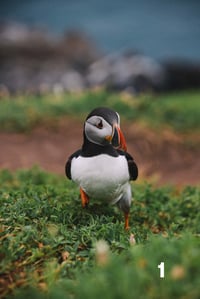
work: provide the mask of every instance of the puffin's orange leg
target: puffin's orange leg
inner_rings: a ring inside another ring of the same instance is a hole
[[[81,198],[82,207],[84,208],[88,205],[89,201],[89,197],[88,196],[82,188],[80,188],[80,192]]]
[[[125,225],[124,226],[125,230],[129,230],[130,229],[129,222],[129,211],[128,213],[124,213],[125,221]]]

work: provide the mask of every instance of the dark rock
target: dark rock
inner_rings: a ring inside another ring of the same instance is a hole
[[[75,69],[78,71],[83,73],[87,70],[88,66],[99,58],[101,54],[100,53],[97,49],[93,43],[83,32],[74,31],[70,31],[65,33],[65,34],[61,40],[59,46],[61,53],[69,63],[71,68]]]
[[[92,42],[86,36],[80,32],[71,32],[60,38],[56,38],[45,31],[16,24],[2,24],[0,27],[0,87],[7,88],[11,93],[21,91],[19,92],[28,91],[35,92],[54,91],[55,87],[60,85],[60,90],[80,90],[85,84],[82,76],[92,62],[96,60],[99,54]]]
[[[185,60],[176,59],[172,59],[174,60],[167,61],[163,63],[164,69],[165,67],[167,77],[166,80],[166,89],[169,90],[191,89],[200,88],[200,62],[193,62]]]

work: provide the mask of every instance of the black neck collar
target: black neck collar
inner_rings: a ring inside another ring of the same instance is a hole
[[[86,137],[84,133],[84,142],[82,147],[81,154],[84,157],[91,157],[96,156],[102,154],[106,154],[111,156],[116,157],[119,155],[117,151],[118,150],[115,150],[111,144],[108,144],[103,146],[90,142]]]

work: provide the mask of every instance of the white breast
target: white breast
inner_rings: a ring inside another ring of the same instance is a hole
[[[129,174],[127,162],[124,156],[113,157],[105,154],[92,157],[84,157],[72,158],[71,169],[72,180],[76,182],[88,195],[90,197],[94,197],[98,199],[107,200],[112,203],[116,203],[120,198],[125,191],[129,180]]]

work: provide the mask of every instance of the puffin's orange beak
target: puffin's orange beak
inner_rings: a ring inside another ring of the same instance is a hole
[[[125,138],[118,124],[115,124],[114,127],[114,132],[113,137],[111,143],[112,141],[113,146],[119,149],[122,149],[123,151],[127,151],[127,148]]]

